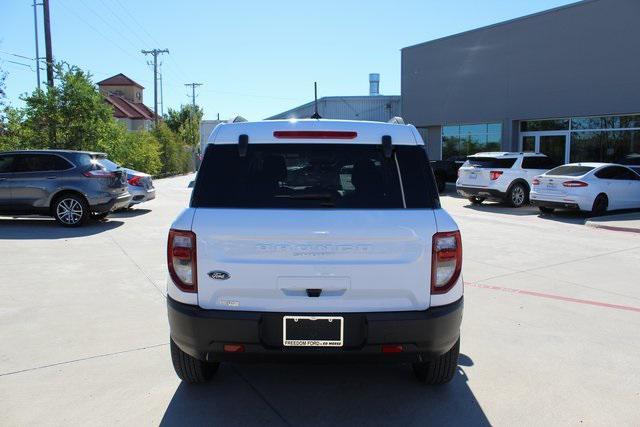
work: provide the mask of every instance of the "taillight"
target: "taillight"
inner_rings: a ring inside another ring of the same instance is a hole
[[[357,132],[351,131],[273,131],[273,137],[280,139],[355,139],[357,136]]]
[[[539,185],[540,185],[540,180],[536,178],[535,177],[532,181],[532,185],[536,186]]]
[[[490,171],[490,180],[497,180],[503,173],[503,171]]]
[[[436,233],[433,237],[432,254],[432,263],[431,294],[437,294],[446,293],[455,285],[460,275],[462,264],[462,247],[460,231]]]
[[[587,187],[588,185],[588,183],[581,181],[575,180],[571,180],[573,181],[567,181],[563,182],[563,186],[566,187]]]
[[[84,177],[95,178],[112,178],[117,176],[114,172],[110,172],[105,170],[97,169],[99,170],[90,170],[83,173]]]
[[[183,291],[193,293],[197,292],[196,244],[196,237],[194,233],[190,231],[185,231],[170,229],[169,234],[167,248],[167,259],[170,276],[177,287]]]
[[[128,184],[134,186],[139,186],[139,187],[143,186],[143,183],[141,181],[142,176],[134,176],[128,179]]]

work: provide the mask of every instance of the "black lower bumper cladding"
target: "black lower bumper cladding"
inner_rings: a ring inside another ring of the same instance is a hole
[[[326,359],[331,357],[394,360],[404,359],[408,361],[435,358],[447,352],[458,339],[462,318],[463,298],[447,306],[432,307],[424,311],[360,313],[318,313],[317,316],[340,316],[344,318],[344,339],[342,347],[283,347],[283,316],[313,316],[315,313],[284,313],[219,310],[207,310],[196,306],[180,303],[168,297],[167,302],[171,337],[181,349],[192,356],[202,360],[217,361],[227,360],[231,361],[274,360],[305,357]],[[382,345],[402,345],[403,352],[391,354],[382,354]],[[224,344],[241,344],[244,348],[242,353],[229,353],[224,351]]]

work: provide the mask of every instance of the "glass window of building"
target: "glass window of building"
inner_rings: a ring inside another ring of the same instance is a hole
[[[550,120],[542,120],[522,121],[520,124],[520,128],[521,132],[544,131],[569,130],[570,123],[569,119],[554,119]]]
[[[451,160],[480,152],[495,151],[500,151],[502,139],[501,137],[502,127],[501,123],[481,123],[481,124],[447,125],[442,127],[442,159]]]

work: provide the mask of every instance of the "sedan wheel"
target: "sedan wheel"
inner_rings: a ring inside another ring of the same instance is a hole
[[[87,219],[87,209],[86,202],[78,196],[70,195],[68,196],[63,196],[55,202],[54,208],[55,218],[61,225],[69,227],[75,227],[80,225]]]
[[[608,208],[608,197],[604,194],[599,194],[594,201],[591,212],[591,216],[599,216],[605,214]]]

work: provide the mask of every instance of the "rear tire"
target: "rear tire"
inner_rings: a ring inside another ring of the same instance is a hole
[[[219,363],[214,363],[202,361],[191,356],[180,349],[171,338],[170,343],[171,356],[174,369],[179,378],[185,382],[192,384],[205,383],[212,379],[219,367]]]
[[[602,193],[595,198],[592,208],[591,213],[590,211],[591,216],[599,216],[603,215],[607,212],[608,204],[608,198],[606,194]]]
[[[478,197],[469,197],[468,200],[474,205],[479,205],[483,203],[485,199],[486,198]]]
[[[59,224],[66,227],[77,227],[83,225],[87,220],[90,214],[88,204],[84,198],[78,195],[66,193],[56,198],[52,205],[52,214]]]
[[[436,359],[431,361],[413,363],[413,369],[416,376],[419,381],[430,385],[440,385],[450,382],[453,378],[456,372],[460,346],[460,340],[458,337],[458,340],[450,350]]]
[[[551,214],[556,210],[553,208],[546,207],[542,206],[539,206],[539,210],[541,214]]]
[[[520,183],[515,183],[510,189],[507,195],[507,202],[511,207],[518,208],[525,205],[529,203],[529,191],[524,184]]]

